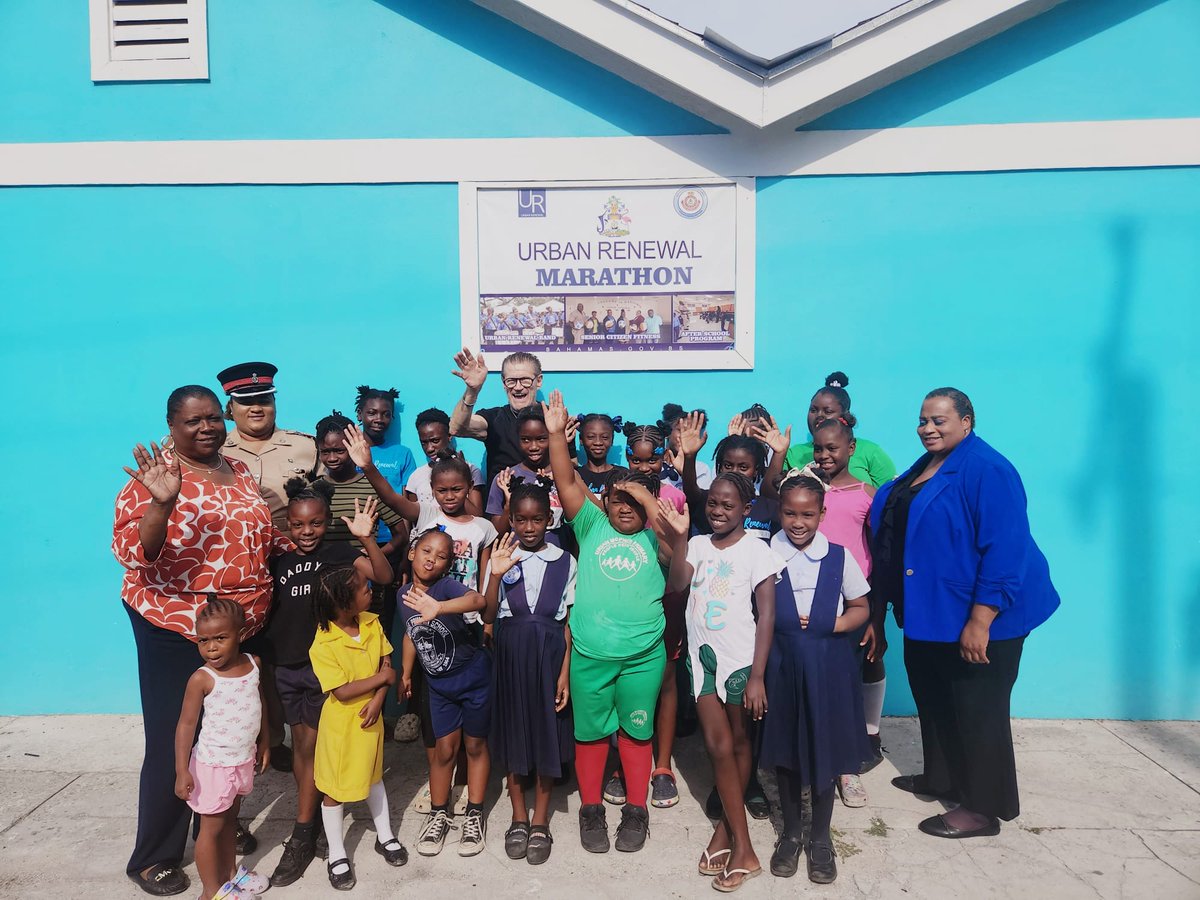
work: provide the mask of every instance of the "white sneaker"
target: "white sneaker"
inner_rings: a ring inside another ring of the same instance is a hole
[[[838,782],[838,786],[842,801],[845,806],[851,808],[860,808],[866,806],[869,798],[860,777],[856,775],[840,775]]]
[[[447,835],[450,829],[450,819],[446,812],[440,810],[430,813],[420,833],[416,847],[418,853],[423,856],[436,856],[442,851]]]
[[[432,811],[430,784],[427,782],[421,790],[413,799],[410,804],[410,809],[419,814],[428,814]]]
[[[461,857],[470,857],[478,854],[485,849],[485,824],[482,812],[477,809],[468,813],[463,821],[460,831],[460,839],[458,852]]]

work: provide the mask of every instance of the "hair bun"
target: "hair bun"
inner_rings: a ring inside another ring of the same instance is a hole
[[[827,376],[824,384],[828,387],[836,387],[844,389],[849,386],[849,378],[845,373],[840,371],[835,371]]]

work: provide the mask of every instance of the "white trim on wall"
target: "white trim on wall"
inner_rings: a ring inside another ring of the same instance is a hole
[[[1189,166],[1200,165],[1200,118],[919,127],[853,131],[772,132],[744,134],[646,137],[581,138],[179,141],[0,144],[0,186],[220,184],[454,183],[460,182],[731,178],[747,177],[893,174]]]

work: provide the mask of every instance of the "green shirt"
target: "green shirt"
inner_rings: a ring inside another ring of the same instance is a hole
[[[850,459],[847,468],[851,475],[877,488],[896,477],[897,471],[894,463],[878,444],[865,439],[857,438],[855,450]],[[785,459],[784,473],[793,468],[800,469],[813,460],[813,442],[791,446]]]
[[[611,525],[605,512],[591,502],[585,502],[570,524],[579,543],[577,587],[570,623],[574,647],[585,656],[600,659],[622,659],[642,655],[662,640],[665,621],[661,599],[665,591],[665,576],[658,558],[657,536],[649,529],[630,535],[622,534]]]

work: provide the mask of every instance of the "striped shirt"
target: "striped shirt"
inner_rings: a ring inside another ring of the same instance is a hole
[[[339,541],[344,542],[357,541],[341,517],[354,518],[355,512],[355,500],[358,499],[360,511],[368,500],[373,498],[379,501],[377,511],[379,518],[393,530],[406,523],[401,515],[383,503],[365,475],[359,474],[352,480],[345,482],[334,482],[323,476],[319,479],[334,485],[335,491],[331,504],[331,513],[332,519],[325,537],[325,541]]]

